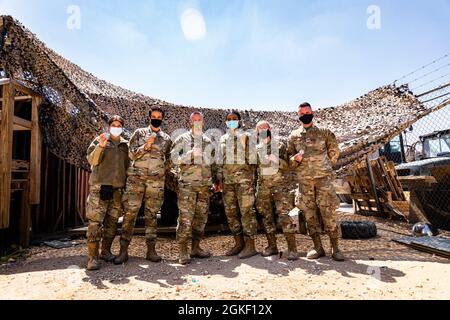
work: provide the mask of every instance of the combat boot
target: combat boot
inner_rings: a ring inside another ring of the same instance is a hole
[[[203,259],[211,257],[211,253],[202,249],[200,246],[200,239],[193,239],[192,242],[192,248],[191,255],[189,255],[193,258],[198,258]]]
[[[88,242],[87,246],[88,250],[88,257],[87,270],[90,271],[98,270],[100,269],[99,260],[98,262],[99,252],[99,242]]]
[[[297,248],[295,234],[291,233],[293,234],[285,234],[286,239],[288,247],[287,258],[288,260],[293,261],[297,260],[299,259],[299,255],[297,251]]]
[[[255,248],[255,243],[254,239],[247,237],[246,236],[245,242],[245,246],[243,250],[238,254],[239,259],[244,259],[249,258],[253,256],[258,254],[258,253]]]
[[[332,248],[332,256],[333,260],[338,261],[344,261],[345,259],[344,255],[342,253],[339,248],[339,238],[336,236],[330,236],[330,240]]]
[[[271,256],[276,255],[279,253],[277,246],[277,241],[275,233],[269,233],[265,236],[267,237],[268,245],[265,249],[261,254],[263,257],[267,257]]]
[[[188,246],[187,242],[180,242],[179,245],[180,250],[179,257],[179,262],[181,265],[185,265],[190,264],[191,261],[190,256],[188,250]]]
[[[321,257],[325,256],[325,252],[322,246],[322,244],[320,234],[317,233],[311,236],[314,244],[314,249],[309,252],[308,251],[307,258],[310,259],[318,259]]]
[[[102,239],[101,248],[100,259],[101,259],[107,262],[113,262],[114,258],[115,260],[115,254],[114,256],[111,252],[111,248],[114,238],[104,238]]]
[[[119,265],[124,263],[128,261],[129,258],[128,253],[128,248],[130,243],[131,242],[123,239],[121,239],[120,242],[120,252],[118,256],[114,259],[114,264]]]
[[[229,250],[226,254],[226,256],[234,256],[239,254],[244,248],[244,239],[242,234],[240,234],[234,236],[235,244],[233,248]]]
[[[156,239],[152,239],[154,240],[147,240],[147,249],[146,260],[156,263],[160,262],[163,259],[157,254],[156,249]]]

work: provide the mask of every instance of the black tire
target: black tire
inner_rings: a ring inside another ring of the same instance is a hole
[[[165,191],[164,200],[161,210],[161,215],[160,226],[172,226],[177,224],[177,220],[179,213],[178,205],[177,200],[177,194],[174,192],[170,190],[166,189]]]
[[[374,222],[367,221],[343,221],[340,223],[342,234],[342,239],[369,239],[377,236],[377,228]]]
[[[210,199],[210,202],[208,220],[207,225],[226,225],[227,221],[224,208],[223,199],[223,192],[213,193]]]

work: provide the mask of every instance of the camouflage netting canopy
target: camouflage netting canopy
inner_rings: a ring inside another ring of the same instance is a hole
[[[173,104],[132,92],[99,79],[52,51],[33,34],[16,20],[9,16],[2,16],[0,20],[0,64],[4,69],[7,76],[40,93],[44,98],[39,115],[45,143],[53,153],[71,163],[86,168],[85,152],[92,139],[107,127],[106,122],[109,115],[118,114],[126,119],[127,134],[139,127],[148,126],[148,110],[153,106],[161,106],[167,113],[164,130],[169,133],[177,129],[186,127],[189,115],[198,108],[182,106]],[[360,160],[366,155],[376,150],[383,144],[429,112],[405,86],[399,87],[389,85],[375,90],[355,100],[340,106],[317,110],[317,119],[320,125],[335,131],[343,153],[338,163],[341,168]],[[299,127],[298,117],[295,112],[267,112],[250,110],[241,112],[247,128],[254,127],[259,120],[266,120],[279,129],[282,136],[287,137],[292,130]],[[207,128],[218,128],[225,130],[224,120],[227,110],[223,109],[201,109],[207,119]]]

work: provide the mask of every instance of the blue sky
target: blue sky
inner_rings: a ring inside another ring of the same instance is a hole
[[[98,77],[126,88],[175,103],[205,107],[234,107],[265,110],[293,110],[300,102],[309,101],[316,107],[325,107],[340,104],[394,80],[420,66],[450,52],[450,0],[417,1],[395,0],[302,1],[298,0],[205,0],[201,1],[163,0],[98,1],[90,0],[0,0],[0,13],[13,15],[32,31],[51,48]],[[193,41],[184,36],[179,17],[190,7],[199,11],[204,19],[206,32],[201,39]],[[367,9],[371,4],[380,7],[381,27],[378,31],[367,28]],[[71,5],[79,6],[81,14],[81,29],[67,29],[67,8]]]

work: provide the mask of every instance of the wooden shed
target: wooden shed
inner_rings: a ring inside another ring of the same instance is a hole
[[[0,79],[2,96],[1,101],[0,146],[1,144],[0,161],[0,229],[10,229],[12,219],[20,221],[20,236],[19,243],[25,247],[29,245],[31,226],[31,205],[38,205],[40,201],[41,147],[41,138],[38,120],[38,109],[41,99],[39,95],[31,90],[22,86],[10,79]],[[15,212],[12,218],[10,212]]]
[[[31,235],[61,231],[67,228],[82,225],[84,220],[84,205],[88,190],[88,183],[89,173],[68,163],[52,154],[42,143],[41,131],[39,124],[39,110],[42,100],[39,94],[8,78],[2,78],[0,82],[0,230],[0,252],[6,250],[8,246],[15,244],[25,248],[29,246]]]

